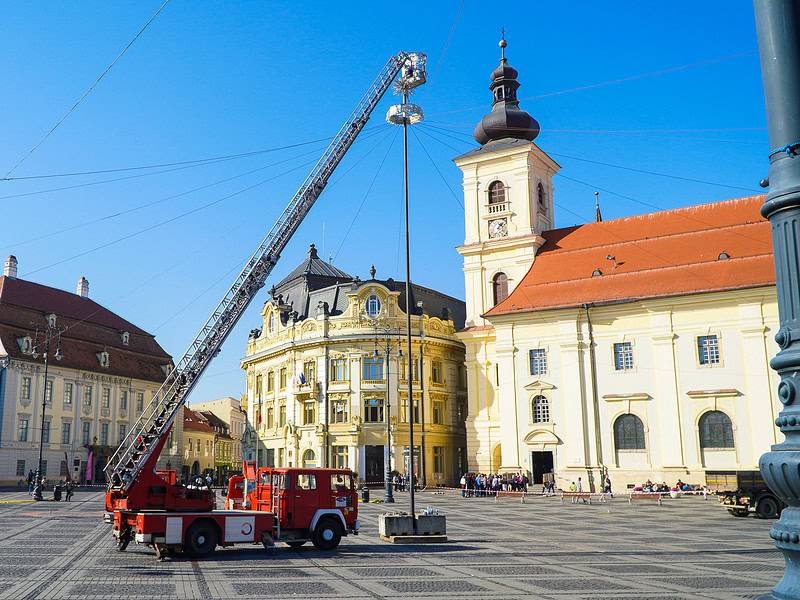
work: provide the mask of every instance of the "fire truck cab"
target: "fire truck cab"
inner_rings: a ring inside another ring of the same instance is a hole
[[[357,534],[360,527],[358,519],[358,499],[353,472],[340,469],[302,468],[260,468],[256,470],[250,465],[245,465],[245,475],[232,477],[229,481],[226,497],[226,508],[230,510],[248,510],[273,513],[276,518],[275,541],[282,541],[293,547],[298,547],[310,540],[318,549],[334,549],[340,542],[342,537],[348,533]]]

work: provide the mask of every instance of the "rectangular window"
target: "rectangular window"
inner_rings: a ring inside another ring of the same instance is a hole
[[[615,370],[622,371],[632,370],[634,366],[632,343],[630,342],[622,342],[620,343],[615,343],[613,347],[614,351],[614,358]]]
[[[123,410],[127,410],[128,400],[128,391],[126,390],[122,390],[120,394],[120,409]]]
[[[102,392],[102,408],[109,409],[110,407],[110,392],[111,392],[110,388],[103,387]]]
[[[27,417],[19,418],[18,440],[22,442],[28,442],[29,426],[29,420]]]
[[[271,430],[274,426],[274,409],[271,404],[267,409],[266,414],[266,427]]]
[[[720,356],[718,339],[716,335],[697,336],[697,342],[699,361],[701,365],[720,364]]]
[[[273,392],[274,390],[274,373],[275,372],[271,371],[267,373],[267,392]]]
[[[136,405],[136,409],[140,414],[143,410],[144,406],[144,393],[142,392],[138,392],[137,395]]]
[[[307,401],[304,403],[303,418],[303,425],[313,425],[316,421],[316,401]]]
[[[283,448],[278,448],[278,458],[277,467],[281,467],[285,466],[285,449]]]
[[[23,377],[21,387],[21,399],[26,400],[30,400],[31,396],[31,377]]]
[[[91,423],[88,421],[83,421],[82,424],[82,444],[85,446],[90,444],[91,438]]]
[[[22,477],[26,476],[25,467],[25,460],[17,460],[16,463],[16,476],[21,477]]]
[[[283,366],[280,370],[279,383],[279,388],[280,390],[284,390],[286,389],[287,381],[287,368]]]
[[[547,357],[545,349],[532,349],[529,351],[530,367],[530,375],[543,375],[547,373]]]
[[[284,427],[286,424],[286,405],[284,404],[280,404],[279,406],[279,410],[278,421],[279,427]]]
[[[383,381],[383,361],[381,358],[367,357],[362,358],[362,379],[366,381]]]
[[[109,424],[105,422],[101,423],[101,427],[100,444],[104,446],[108,445],[109,431]]]
[[[316,374],[316,365],[315,361],[305,361],[303,368],[303,372],[306,384],[312,384],[315,382]]]
[[[303,473],[297,475],[296,484],[296,489],[307,490],[316,490],[316,476],[312,474],[301,474]]]
[[[50,443],[50,430],[51,420],[45,420],[42,426],[42,432],[41,439],[42,443]]]
[[[401,422],[406,423],[408,422],[408,414],[409,408],[407,398],[404,398],[401,403],[400,412],[401,410],[400,418]],[[414,423],[420,423],[419,400],[415,399],[413,408],[414,412]]]
[[[348,446],[332,446],[333,468],[342,469],[346,469],[348,466]],[[335,475],[331,477],[333,477],[334,478],[341,477]]]
[[[364,421],[369,423],[382,422],[384,421],[384,402],[382,398],[368,398],[364,400]]]
[[[348,377],[347,372],[347,359],[340,358],[330,360],[330,381],[337,382],[347,381]]]
[[[412,381],[419,381],[420,377],[420,359],[415,357],[412,361]]]
[[[91,407],[92,403],[92,385],[85,385],[84,387],[83,402],[86,407]]]
[[[271,467],[275,467],[275,449],[269,447],[266,451],[266,462],[264,466]]]
[[[445,458],[445,447],[433,447],[434,467],[434,473],[439,474],[443,474],[445,470],[444,468]]]
[[[64,405],[71,405],[73,401],[74,388],[72,383],[66,382],[64,385]]]
[[[440,425],[444,423],[444,402],[440,401],[432,401],[432,423]]]
[[[45,400],[48,405],[52,405],[53,395],[53,380],[48,379],[45,383]]]
[[[437,361],[431,361],[431,381],[434,383],[443,383],[443,373],[442,366],[441,362]]]
[[[125,440],[126,432],[127,434],[126,424],[120,424],[118,425],[119,431],[119,442],[120,444]]]
[[[61,462],[60,460],[60,477],[64,477],[68,476],[68,464],[66,460],[62,460]]]
[[[255,396],[258,400],[262,397],[263,389],[263,375],[257,375],[255,379]]]
[[[71,440],[71,422],[62,422],[61,443],[64,444],[70,444]]]
[[[338,399],[333,401],[332,406],[331,422],[335,424],[341,424],[349,422],[348,411],[349,400]]]

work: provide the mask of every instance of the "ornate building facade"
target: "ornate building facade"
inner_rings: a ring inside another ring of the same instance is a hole
[[[465,327],[457,336],[465,343],[469,398],[467,440],[470,469],[486,472],[528,472],[536,483],[551,469],[564,487],[579,476],[593,484],[608,473],[617,489],[646,480],[703,483],[707,473],[757,468],[758,457],[780,438],[773,421],[781,406],[775,396],[777,377],[767,364],[778,348],[773,340],[778,322],[769,224],[758,213],[763,197],[750,197],[607,221],[573,227],[553,229],[553,178],[560,168],[534,141],[540,125],[519,107],[517,74],[504,57],[492,75],[493,106],[474,131],[480,147],[454,160],[464,174],[466,242],[458,249],[464,259],[467,313]]]
[[[172,365],[171,359],[150,334],[90,299],[88,281],[82,277],[73,293],[17,278],[17,259],[12,256],[6,259],[3,274],[0,278],[0,484],[15,484],[37,468],[39,445],[43,438],[43,475],[52,480],[69,476],[79,481],[102,482],[105,463],[159,387]],[[159,461],[159,467],[180,469],[182,423],[177,423]],[[61,360],[55,360],[56,339],[51,348],[47,378],[45,382],[41,343],[47,326],[60,333]],[[41,425],[43,398],[46,404],[44,430]]]
[[[387,446],[393,470],[406,473],[405,456],[415,455],[415,472],[429,484],[453,484],[466,466],[464,419],[467,412],[463,346],[454,333],[464,322],[464,302],[421,286],[411,286],[413,356],[410,363],[405,355],[405,283],[375,279],[375,269],[368,280],[360,280],[319,259],[312,244],[307,259],[271,291],[271,299],[263,305],[263,328],[252,331],[241,367],[246,371],[248,419],[258,434],[256,457],[260,465],[351,468],[367,483],[383,482]],[[408,376],[412,379],[416,451],[408,452]],[[391,431],[391,441],[387,443],[387,423]]]

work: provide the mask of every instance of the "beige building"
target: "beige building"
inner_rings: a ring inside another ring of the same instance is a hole
[[[457,335],[465,343],[469,400],[466,438],[471,469],[486,472],[527,472],[536,483],[552,469],[562,487],[580,476],[596,487],[601,476],[609,474],[616,489],[646,480],[703,483],[707,472],[757,468],[758,457],[781,438],[773,422],[781,406],[774,393],[778,379],[767,363],[778,349],[773,339],[778,323],[769,225],[758,214],[762,197],[745,198],[602,222],[598,207],[596,223],[553,230],[553,177],[560,167],[534,143],[539,124],[518,107],[516,72],[504,59],[492,75],[493,109],[475,129],[481,147],[454,160],[464,174],[466,237],[459,251],[464,258],[467,307],[466,328]]]
[[[217,433],[202,414],[184,406],[183,411],[183,437],[182,441],[183,455],[183,468],[181,474],[184,480],[209,474],[214,477],[216,470],[215,448]]]
[[[6,259],[0,282],[0,485],[15,484],[37,468],[40,440],[44,438],[43,473],[50,481],[69,476],[79,481],[103,483],[103,468],[161,384],[172,364],[171,359],[150,334],[90,299],[88,281],[81,276],[75,294],[17,278],[17,260],[13,256]],[[183,424],[178,422],[159,460],[159,467],[181,468],[179,444]],[[44,376],[44,333],[50,327],[54,334],[46,382]],[[46,400],[44,430],[42,426],[42,398]],[[60,348],[61,360],[56,359],[56,348]]]
[[[262,311],[263,328],[252,332],[242,364],[247,374],[248,418],[258,435],[257,461],[261,465],[351,468],[369,483],[383,482],[387,445],[391,448],[391,468],[405,474],[408,445],[408,376],[412,377],[416,455],[415,472],[421,476],[423,461],[427,484],[453,484],[466,464],[464,424],[466,392],[464,385],[463,347],[454,334],[463,322],[463,302],[418,285],[412,286],[412,323],[413,359],[409,370],[405,347],[405,284],[391,280],[376,280],[374,268],[369,280],[362,281],[320,260],[312,244],[307,259],[274,288]],[[391,431],[391,444],[387,444],[387,418]]]
[[[210,412],[226,424],[228,428],[228,434],[232,440],[230,461],[234,470],[241,471],[243,462],[244,440],[247,422],[246,412],[242,407],[239,399],[231,397],[222,398],[198,403],[193,401],[191,408],[196,411],[205,412]]]

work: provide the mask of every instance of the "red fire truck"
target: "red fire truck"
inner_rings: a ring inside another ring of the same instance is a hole
[[[291,238],[325,188],[334,171],[366,125],[375,107],[396,78],[398,89],[405,93],[426,82],[426,56],[421,53],[400,52],[389,59],[267,234],[165,380],[131,428],[104,469],[108,486],[104,505],[120,551],[132,541],[151,545],[159,557],[181,551],[198,557],[213,552],[218,545],[227,546],[237,543],[260,543],[267,547],[280,540],[296,547],[310,540],[319,548],[336,548],[344,534],[358,532],[356,492],[352,473],[346,470],[291,468],[255,470],[252,465],[245,465],[245,477],[230,484],[227,510],[216,510],[215,494],[202,486],[178,485],[173,471],[156,471],[157,460],[186,399],[268,277]],[[419,108],[406,103],[400,108],[412,112]],[[241,497],[242,507],[236,506],[236,494]]]

